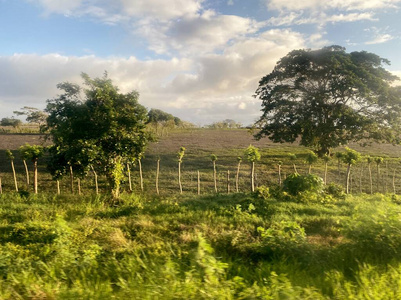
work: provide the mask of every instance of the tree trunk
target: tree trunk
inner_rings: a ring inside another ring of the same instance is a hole
[[[197,194],[200,195],[200,173],[201,172],[197,171]]]
[[[138,159],[139,170],[140,176],[140,186],[142,193],[144,189],[143,184],[143,179],[142,168],[141,159]]]
[[[294,164],[293,162],[294,173],[297,174],[298,172],[296,166],[295,162]]]
[[[126,164],[128,174],[129,190],[131,193],[132,191],[132,184],[131,175],[129,163]]]
[[[377,193],[379,193],[379,189],[380,177],[380,168],[378,163],[377,166]]]
[[[13,175],[13,176],[15,187],[16,192],[18,192],[18,184],[16,174],[13,160],[11,160],[11,164]]]
[[[371,165],[369,162],[368,165],[369,176],[370,184],[370,194],[373,194],[373,181],[372,176]]]
[[[252,162],[251,169],[251,191],[254,192],[255,190],[255,162]]]
[[[227,194],[231,193],[230,192],[230,172],[228,169],[227,174]]]
[[[349,188],[350,178],[351,164],[348,164],[346,176],[346,193],[349,194]]]
[[[178,177],[179,185],[180,193],[181,195],[183,191],[182,190],[181,175],[181,162],[179,162],[178,165]]]
[[[279,176],[278,181],[280,187],[282,184],[281,169],[281,165],[278,165],[278,178]]]
[[[74,182],[73,169],[71,165],[70,167],[70,186],[71,192],[73,195],[74,191]]]
[[[157,162],[156,178],[156,190],[158,196],[159,194],[159,177],[160,163],[160,159],[158,159]]]
[[[28,167],[26,161],[27,160],[23,160],[23,162],[25,169],[26,175],[26,179],[27,189],[29,189],[30,182],[29,178],[29,174]]]
[[[324,185],[327,185],[327,176],[328,164],[329,163],[325,162],[324,177]]]
[[[38,192],[38,177],[37,162],[37,158],[34,162],[34,193],[37,194]]]
[[[216,165],[214,160],[213,162],[213,171],[214,185],[215,193],[217,193],[218,192],[217,187],[217,178]]]
[[[0,194],[4,193],[3,192],[2,187],[1,177],[0,179]]]
[[[310,163],[308,170],[308,174],[311,174],[312,165]]]
[[[60,195],[61,191],[60,193],[60,183],[58,179],[56,181],[57,191],[57,195]]]
[[[236,180],[236,191],[238,194],[239,190],[239,175],[241,162],[239,162],[237,167]]]
[[[359,191],[360,193],[364,192],[362,190],[362,184],[363,170],[363,166],[361,163],[361,167],[359,181]]]

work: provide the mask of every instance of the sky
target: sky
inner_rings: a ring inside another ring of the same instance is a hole
[[[401,76],[401,0],[172,0],[0,0],[0,118],[12,117],[14,111],[26,106],[44,109],[48,99],[55,98],[60,93],[55,86],[62,82],[83,83],[80,75],[83,71],[92,77],[100,77],[107,71],[109,78],[125,93],[136,89],[140,94],[139,102],[146,107],[160,109],[199,126],[227,119],[232,119],[245,125],[252,124],[261,114],[261,101],[253,97],[260,79],[271,71],[279,59],[295,49],[315,49],[332,45],[344,46],[348,52],[365,50],[374,53],[391,61],[391,65],[385,67],[392,73]]]

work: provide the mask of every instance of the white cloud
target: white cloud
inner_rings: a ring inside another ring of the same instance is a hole
[[[144,27],[146,32],[141,33],[148,38],[151,43],[150,47],[156,51],[161,52],[167,52],[171,50],[179,51],[182,54],[211,52],[224,46],[230,41],[238,39],[248,34],[256,32],[262,25],[250,19],[237,16],[218,15],[211,11],[207,11],[200,15],[191,17],[183,18],[180,21],[169,23],[162,31],[155,26],[151,32],[148,27]]]
[[[305,47],[303,36],[289,30],[269,30],[256,37],[239,39],[220,54],[203,54],[196,58],[174,58],[167,60],[156,60],[142,61],[135,58],[98,58],[94,56],[70,57],[55,54],[43,55],[16,55],[8,57],[0,57],[0,109],[3,116],[11,116],[12,111],[26,105],[43,108],[46,104],[45,100],[57,96],[56,84],[65,81],[81,83],[80,72],[86,72],[92,77],[101,76],[106,69],[111,79],[124,93],[134,89],[140,91],[140,102],[148,108],[155,107],[175,114],[185,120],[203,124],[228,118],[227,116],[245,124],[250,124],[260,113],[260,101],[252,97],[261,77],[269,73],[280,58],[295,48]]]
[[[284,26],[308,24],[317,24],[321,27],[325,26],[327,23],[350,22],[363,21],[361,20],[377,21],[376,14],[377,10],[392,8],[397,8],[401,2],[401,0],[333,0],[329,1],[313,0],[306,0],[302,1],[296,0],[265,0],[266,7],[270,10],[275,10],[279,12],[278,16],[269,19],[269,24],[277,26]]]
[[[379,44],[387,42],[396,38],[389,33],[390,29],[388,27],[384,28],[371,27],[364,30],[366,31],[369,37],[369,40],[364,43],[367,44]]]
[[[297,0],[288,0],[284,1],[280,0],[267,0],[266,4],[269,9],[278,10],[286,10],[290,11],[305,10],[325,10],[334,9],[350,11],[353,10],[367,10],[387,8],[392,8],[397,7],[401,0],[333,0],[329,1],[313,0],[305,0],[301,1]]]
[[[389,34],[382,34],[375,37],[375,38],[369,41],[365,42],[365,44],[379,44],[384,43],[393,39],[395,38]]]
[[[38,4],[42,6],[47,14],[55,13],[68,14],[78,8],[82,5],[83,0],[27,0],[30,2]]]
[[[185,16],[193,16],[198,14],[202,7],[201,5],[204,0],[169,0],[168,3],[164,0],[138,0],[134,1],[130,0],[120,0],[122,4],[124,11],[128,14],[141,17],[150,17],[159,20],[167,20],[184,17]]]

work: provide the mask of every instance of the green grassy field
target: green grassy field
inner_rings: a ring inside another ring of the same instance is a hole
[[[351,147],[366,154],[387,156],[377,181],[376,167],[372,169],[375,195],[364,194],[369,188],[366,161],[353,168],[353,195],[308,193],[292,197],[278,187],[277,162],[282,161],[283,177],[292,172],[292,163],[288,158],[288,153],[295,153],[298,157],[296,163],[300,173],[306,174],[308,166],[303,162],[308,149],[290,144],[274,144],[266,140],[255,142],[246,130],[195,130],[172,132],[158,142],[150,145],[143,161],[144,193],[139,190],[138,168],[133,166],[134,193],[124,193],[119,201],[111,201],[105,192],[104,178],[101,182],[102,192],[99,196],[94,195],[92,174],[83,179],[82,196],[69,194],[68,179],[62,181],[62,195],[57,196],[54,182],[46,172],[43,158],[40,163],[39,194],[13,192],[13,183],[10,164],[5,155],[5,149],[15,150],[29,139],[29,143],[41,143],[39,136],[8,135],[0,140],[0,168],[4,192],[0,197],[0,299],[285,299],[401,299],[401,196],[392,193],[393,171],[397,191],[401,191],[398,156],[400,148],[389,145],[373,145],[369,148]],[[226,193],[226,170],[231,171],[230,185],[233,192],[237,156],[243,156],[244,149],[251,143],[260,148],[263,158],[257,165],[257,182],[261,188],[255,193],[249,193],[249,165],[244,161],[241,167],[240,193]],[[179,195],[176,153],[182,145],[187,148],[183,164],[183,194]],[[338,175],[337,163],[334,159],[329,165],[329,182],[342,183],[345,179],[343,164]],[[219,194],[214,193],[211,153],[217,155],[218,181]],[[25,187],[22,161],[15,159],[20,190],[32,191],[31,187]],[[161,158],[160,196],[155,194],[156,157]],[[312,169],[314,174],[323,175],[323,164],[320,160]],[[201,195],[197,196],[196,173],[199,169],[201,176]]]
[[[0,195],[0,299],[255,299],[398,299],[401,292],[401,198],[394,196],[351,196],[340,198],[324,196],[308,200],[280,198],[278,194],[266,197],[256,194],[239,193],[228,195],[165,197],[156,197],[125,195],[117,204],[101,197],[51,196],[44,194],[22,198],[13,193]]]

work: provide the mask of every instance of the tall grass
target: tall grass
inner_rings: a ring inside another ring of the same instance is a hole
[[[399,197],[386,195],[335,197],[323,196],[314,198],[288,197],[273,191],[267,193],[193,196],[189,195],[164,197],[124,194],[119,202],[111,201],[105,196],[39,195],[8,193],[0,196],[0,299],[108,299],[119,298],[142,299],[397,299],[401,284],[401,210]]]

